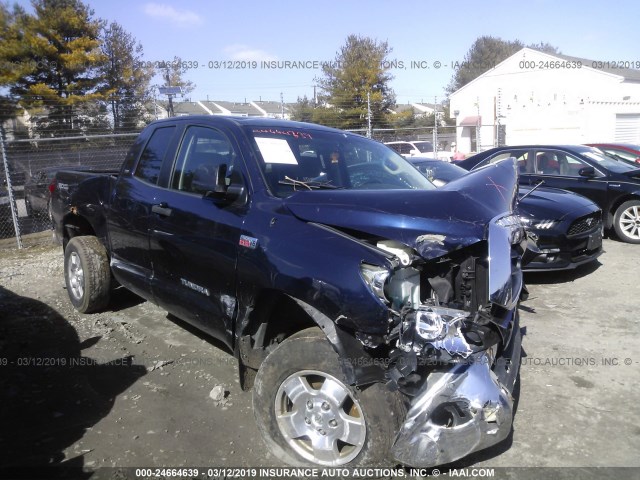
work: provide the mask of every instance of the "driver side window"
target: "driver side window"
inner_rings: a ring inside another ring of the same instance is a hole
[[[579,173],[582,168],[589,167],[590,165],[578,158],[564,152],[551,150],[538,150],[536,153],[536,168],[537,172],[546,175],[556,175],[574,177],[580,177]]]
[[[212,128],[197,126],[191,126],[186,130],[172,175],[171,188],[181,191],[203,195],[209,191],[214,191],[216,187],[217,172],[220,165],[227,165],[225,182],[229,184],[229,176],[233,168],[233,163],[236,156],[231,143],[227,137],[221,132]]]

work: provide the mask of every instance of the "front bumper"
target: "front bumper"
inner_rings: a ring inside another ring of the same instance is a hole
[[[600,224],[587,232],[572,236],[567,236],[563,233],[553,236],[541,234],[540,232],[534,232],[539,236],[538,245],[541,253],[531,260],[522,270],[527,272],[534,271],[565,270],[572,269],[595,260],[603,253],[602,244],[602,225]]]
[[[521,352],[521,334],[516,320],[509,346],[492,364],[490,356],[487,352],[481,352],[454,366],[448,372],[434,372],[427,377],[424,388],[413,400],[405,421],[398,434],[392,448],[392,456],[403,464],[416,467],[428,467],[448,463],[498,443],[506,438],[512,429],[513,403],[512,394],[519,367]]]

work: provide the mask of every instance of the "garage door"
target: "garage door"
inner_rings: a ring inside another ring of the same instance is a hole
[[[635,144],[640,143],[640,114],[616,114],[615,141],[618,142],[633,143]]]

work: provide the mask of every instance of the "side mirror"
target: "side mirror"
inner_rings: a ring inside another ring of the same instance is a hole
[[[592,167],[583,167],[578,171],[579,176],[586,177],[595,177],[595,169]]]
[[[419,153],[421,152],[417,149],[411,149],[410,151],[410,155],[413,156],[421,154]]]
[[[217,200],[223,200],[230,203],[245,195],[245,188],[242,182],[241,176],[235,172],[232,172],[231,177],[231,184],[227,186],[226,184],[227,164],[221,164],[215,169],[213,190],[208,190],[203,196]]]

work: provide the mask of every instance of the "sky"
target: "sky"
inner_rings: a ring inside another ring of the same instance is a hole
[[[545,42],[557,47],[565,55],[608,61],[640,61],[640,1],[622,0],[618,2],[560,0],[529,0],[525,2],[502,0],[469,1],[369,0],[263,1],[179,0],[85,0],[98,18],[119,23],[142,44],[146,61],[172,60],[176,54],[192,66],[184,76],[196,84],[196,88],[189,96],[191,100],[222,100],[240,102],[256,100],[294,102],[301,96],[313,97],[315,79],[323,74],[318,63],[332,61],[351,33],[387,42],[393,51],[388,57],[394,78],[391,84],[399,104],[441,101],[445,96],[445,88],[453,76],[452,63],[461,62],[474,41],[480,36],[489,35],[507,40],[519,40],[525,44]],[[30,9],[28,0],[18,2]]]

